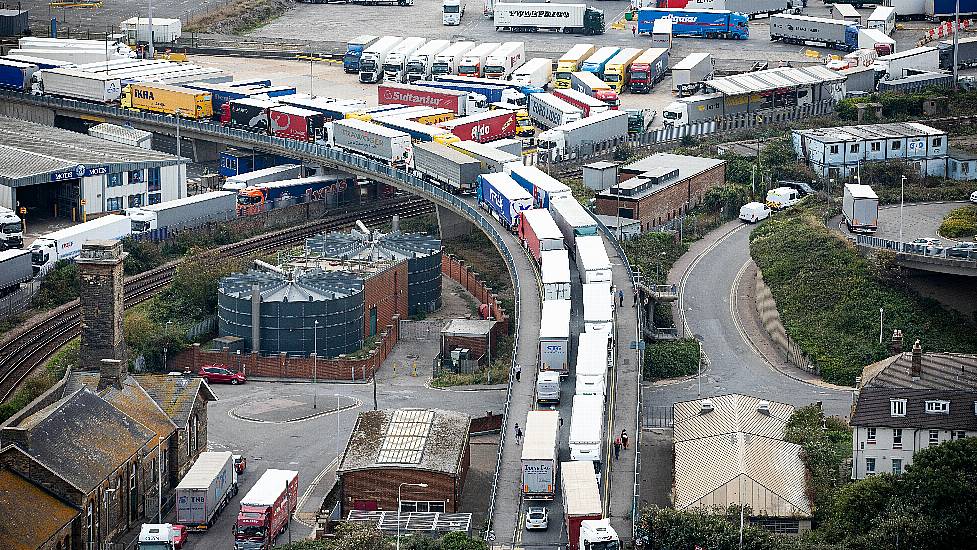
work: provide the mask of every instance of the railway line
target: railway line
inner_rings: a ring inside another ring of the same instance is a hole
[[[33,318],[24,326],[11,332],[0,344],[0,402],[6,402],[25,379],[39,368],[59,349],[81,333],[81,310],[78,299]],[[325,218],[219,247],[215,251],[227,257],[240,257],[273,250],[300,243],[307,237],[319,232],[352,226],[358,219],[368,224],[385,221],[395,213],[404,219],[434,211],[434,205],[421,198],[406,197],[378,207],[334,214]],[[127,277],[125,283],[125,306],[130,307],[154,297],[173,280],[180,259],[143,273]]]

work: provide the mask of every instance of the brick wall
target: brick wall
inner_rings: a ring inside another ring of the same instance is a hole
[[[407,261],[402,261],[380,273],[374,274],[366,279],[364,285],[364,320],[363,331],[364,339],[372,336],[370,332],[370,310],[375,307],[377,311],[377,332],[382,331],[383,327],[391,325],[395,316],[404,317],[408,316],[408,289],[407,280],[408,276]]]
[[[403,483],[424,483],[429,486],[425,488],[413,487],[403,487],[401,499],[407,501],[445,501],[445,511],[451,513],[457,513],[465,471],[460,472],[458,476],[436,472],[392,467],[354,471],[343,474],[340,479],[342,499],[342,514],[344,518],[354,506],[356,500],[376,501],[378,510],[397,510],[398,487]]]
[[[490,343],[495,339],[495,335],[490,332],[485,338],[470,336],[447,336],[442,339],[442,352],[443,356],[447,357],[450,350],[461,348],[470,350],[469,358],[477,360],[479,364],[488,364],[490,359],[488,351],[491,345],[492,351],[491,356],[494,360],[495,355],[494,346]]]
[[[447,253],[442,253],[442,273],[459,283],[481,303],[489,306],[490,317],[500,322],[496,326],[499,330],[498,334],[508,334],[508,316],[501,304],[497,295],[492,292],[492,288],[479,278],[477,273],[469,267],[465,261]]]

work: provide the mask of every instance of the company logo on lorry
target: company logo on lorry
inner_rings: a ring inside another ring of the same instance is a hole
[[[448,106],[450,109],[452,101],[448,97],[442,96],[428,95],[415,92],[393,89],[383,89],[383,98],[384,102],[395,103],[403,103],[413,105],[436,107]]]
[[[510,15],[515,17],[538,18],[568,18],[572,15],[567,11],[536,10],[510,10]]]
[[[147,90],[135,88],[133,92],[134,97],[139,99],[143,99],[153,101],[155,100],[152,90]]]

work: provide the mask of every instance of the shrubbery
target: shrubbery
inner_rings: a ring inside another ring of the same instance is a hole
[[[644,377],[651,380],[665,379],[691,375],[698,372],[700,357],[700,349],[697,339],[684,339],[676,341],[665,341],[648,343],[645,350]]]
[[[977,206],[970,205],[952,210],[944,219],[939,229],[939,235],[950,238],[971,238],[977,235]]]

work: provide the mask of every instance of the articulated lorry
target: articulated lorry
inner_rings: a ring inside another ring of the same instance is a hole
[[[526,90],[532,90],[528,93],[542,92],[547,88],[552,77],[552,60],[547,58],[532,58],[523,65],[512,72],[509,78],[511,82],[524,86]]]
[[[515,106],[521,103],[525,104],[525,94],[510,86],[501,85],[499,81],[483,79],[494,84],[471,81],[473,82],[460,81],[471,77],[454,77],[449,80],[441,80],[440,75],[436,80],[421,82],[417,84],[426,88],[439,88],[471,93],[476,99],[480,96],[484,96],[484,103],[479,98],[474,108],[484,110],[488,104],[501,102],[511,104]]]
[[[627,77],[629,88],[632,93],[649,93],[654,86],[665,77],[668,70],[669,56],[669,50],[665,48],[648,48],[631,64]]]
[[[369,47],[380,38],[372,35],[360,35],[348,42],[346,51],[343,57],[343,62],[344,72],[349,73],[358,73],[360,66],[360,59],[365,49]]]
[[[217,516],[237,493],[238,489],[237,475],[234,468],[232,452],[202,452],[175,489],[176,507],[176,523],[184,525],[191,531],[206,531],[212,526]]]
[[[19,288],[20,283],[29,281],[33,276],[31,253],[29,250],[17,249],[0,250],[0,296],[4,296]]]
[[[778,40],[792,44],[801,44],[812,43],[849,52],[859,48],[859,30],[858,25],[849,21],[798,15],[779,14],[769,17],[770,41]]]
[[[628,134],[628,114],[623,111],[612,110],[594,115],[553,128],[540,133],[537,140],[538,155],[548,157],[553,161],[566,158],[574,158],[578,154],[589,154],[592,148],[607,144],[618,143],[624,140]]]
[[[467,116],[487,109],[486,96],[470,91],[465,91],[439,86],[426,86],[427,82],[421,82],[416,85],[398,84],[383,84],[377,87],[378,101],[380,105],[394,104],[412,106],[419,106],[451,110],[459,116]]]
[[[355,186],[355,178],[348,174],[325,169],[320,175],[268,183],[249,187],[239,192],[237,199],[237,214],[241,216],[252,215],[279,207],[320,200],[326,201],[332,206],[340,203],[345,192]]]
[[[0,207],[0,247],[7,248],[20,248],[23,244],[23,220],[12,210],[4,207]]]
[[[599,35],[605,33],[604,11],[589,7],[585,4],[529,3],[499,3],[495,5],[494,24],[497,31],[529,32],[550,31],[572,34]]]
[[[298,164],[294,164],[289,163],[269,167],[249,172],[243,172],[233,176],[227,177],[222,189],[226,191],[239,191],[247,187],[263,183],[297,178],[301,176],[302,170],[302,166]]]
[[[637,33],[642,34],[651,34],[654,30],[655,21],[662,19],[668,19],[672,21],[672,34],[676,36],[695,36],[709,38],[738,39],[743,40],[749,39],[748,15],[728,10],[698,9],[675,9],[643,8],[638,11]]]
[[[407,37],[401,42],[386,56],[382,65],[383,69],[383,78],[388,81],[400,83],[406,81],[406,66],[409,59],[415,52],[425,45],[426,39],[419,37]]]
[[[298,499],[298,473],[294,471],[273,469],[268,469],[240,501],[240,510],[234,525],[234,550],[270,550],[276,539],[288,526],[289,519],[296,508]]]
[[[84,243],[90,240],[120,240],[127,236],[131,233],[131,222],[126,216],[111,214],[44,235],[34,240],[30,247],[32,264],[35,277],[44,276],[59,261],[64,260],[68,261],[72,260],[80,254]]]
[[[97,74],[85,72],[71,68],[38,70],[35,74],[32,89],[32,93],[70,98],[99,103],[109,103],[119,101],[122,91],[122,83],[120,78],[107,74]]]
[[[484,76],[484,65],[489,55],[499,49],[501,43],[492,43],[482,43],[466,52],[457,65],[457,74],[465,76],[480,77]]]
[[[432,40],[418,49],[408,58],[406,66],[406,76],[405,80],[409,83],[413,83],[419,80],[426,80],[431,77],[432,71],[436,56],[448,48],[451,44],[449,40]]]
[[[0,88],[14,90],[20,92],[29,92],[31,88],[32,78],[37,68],[35,65],[22,62],[4,59],[0,61]]]
[[[507,166],[509,176],[533,195],[535,208],[548,211],[551,201],[567,198],[572,198],[572,190],[566,185],[535,166],[516,164]],[[563,248],[562,244],[559,248]]]
[[[604,102],[582,92],[571,89],[559,89],[552,92],[554,96],[581,110],[583,118],[610,110],[610,107]]]
[[[628,83],[629,70],[633,62],[643,53],[641,49],[633,48],[623,48],[613,57],[606,64],[602,80],[616,93],[623,93],[625,87]]]
[[[446,190],[456,194],[474,194],[478,177],[482,172],[481,162],[444,144],[432,142],[430,143],[414,143],[414,169],[422,179],[439,184]]]
[[[521,494],[524,500],[554,500],[556,496],[558,459],[559,411],[551,410],[528,411],[525,426],[525,434],[521,458]]]
[[[490,79],[507,80],[511,72],[522,65],[525,61],[525,48],[523,42],[505,42],[497,49],[485,58],[484,77]]]
[[[176,230],[188,227],[195,227],[213,221],[228,221],[235,218],[237,193],[232,191],[212,191],[188,197],[126,210],[126,215],[131,221],[132,233],[138,235],[158,229]]]
[[[538,342],[539,346],[539,371],[554,371],[559,373],[563,376],[569,376],[569,351],[571,332],[571,302],[567,300],[545,300],[542,305]],[[526,212],[541,212],[537,209],[531,209]],[[554,237],[552,233],[547,240],[552,241]]]
[[[454,42],[444,50],[435,56],[435,59],[431,69],[432,76],[451,74],[457,74],[459,64],[462,59],[476,44],[469,41]]]
[[[728,10],[752,16],[777,13],[790,9],[792,5],[791,0],[658,0],[656,8]]]
[[[387,57],[400,43],[404,41],[404,38],[396,36],[384,36],[363,50],[362,54],[359,60],[359,81],[362,83],[378,83],[384,78],[383,66]]]
[[[178,116],[195,120],[213,118],[213,103],[211,93],[190,88],[151,83],[133,83],[123,88],[120,105],[124,108],[140,111],[146,111]]]
[[[579,72],[571,73],[571,88],[584,93],[605,102],[613,109],[618,109],[620,102],[618,94],[608,85],[599,78],[595,73],[587,71],[581,71]]]
[[[413,151],[411,137],[408,133],[353,119],[330,122],[328,132],[330,145],[350,152],[360,154],[390,165],[396,168],[405,169],[411,165]]]
[[[546,209],[534,208],[523,213],[518,233],[531,255],[537,262],[541,262],[541,255],[542,251],[565,249],[562,233]]]
[[[518,226],[521,213],[526,210],[532,209],[533,205],[532,196],[509,176],[502,173],[484,173],[479,176],[479,183],[476,196],[477,202],[482,208],[490,212],[505,226],[511,231],[515,231]]]
[[[550,201],[549,209],[554,219],[564,236],[565,242],[570,252],[575,255],[576,243],[576,238],[599,235],[596,222],[592,215],[575,199],[571,197],[566,198],[555,198]]]
[[[529,96],[528,113],[537,126],[544,129],[553,128],[581,119],[583,115],[582,110],[563,99],[551,93],[537,93]]]
[[[617,533],[610,525],[608,520],[603,518],[603,508],[597,480],[590,462],[572,461],[561,463],[561,488],[563,499],[564,526],[568,535],[568,550],[619,550],[620,542]]]
[[[493,110],[457,118],[439,124],[440,127],[446,129],[462,140],[485,143],[507,138],[514,136],[516,131],[515,113],[511,111]]]
[[[711,53],[692,53],[672,67],[672,91],[684,95],[696,89],[700,83],[713,78],[715,71],[715,61]]]
[[[554,86],[559,89],[570,88],[570,74],[579,71],[584,61],[594,54],[596,48],[595,44],[585,43],[575,45],[558,59],[555,77]]]
[[[589,57],[583,61],[580,71],[585,72],[592,73],[601,79],[607,64],[621,49],[613,46],[606,46],[598,49]]]

